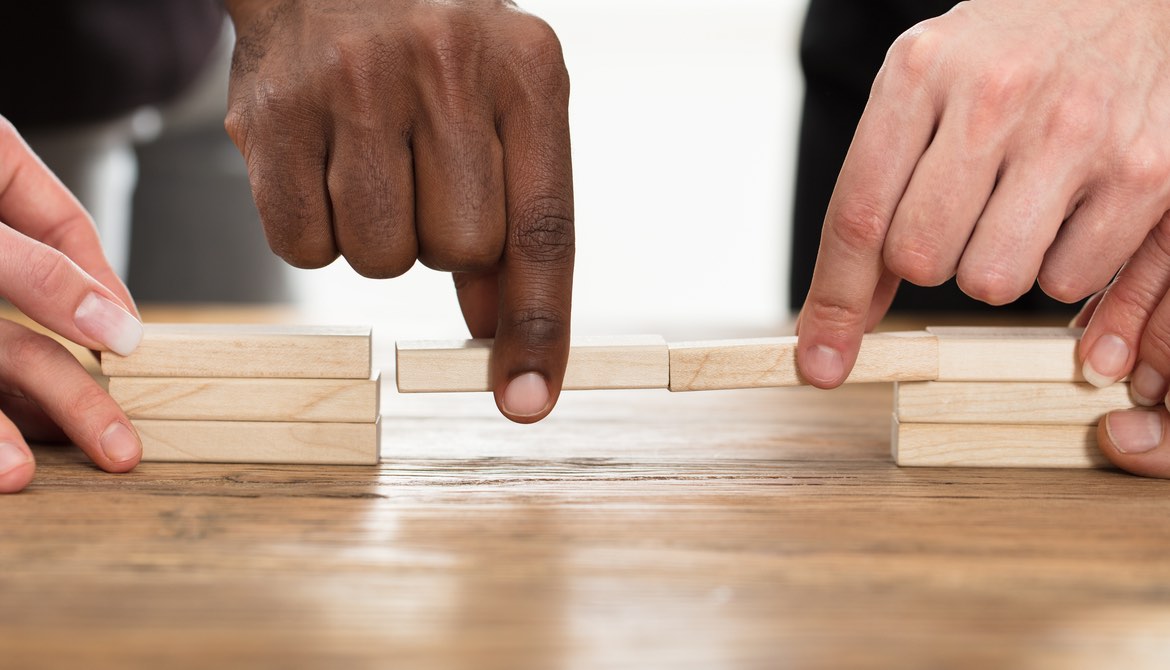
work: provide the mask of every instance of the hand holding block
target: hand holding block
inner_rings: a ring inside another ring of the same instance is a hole
[[[112,377],[219,377],[368,379],[371,374],[371,329],[367,327],[282,326],[276,325],[147,324],[140,346],[128,357],[105,352],[101,358],[102,373]]]
[[[573,337],[563,388],[569,390],[614,389],[666,389],[669,382],[669,357],[666,342],[660,336]],[[397,384],[399,392],[406,393],[490,391],[489,374],[489,360],[492,340],[449,341],[399,342],[396,347]]]
[[[686,391],[793,386],[805,384],[796,367],[796,351],[797,337],[787,337],[670,344],[670,391]],[[938,342],[932,334],[920,332],[870,334],[864,337],[856,363],[847,382],[886,382],[935,379],[938,374]]]

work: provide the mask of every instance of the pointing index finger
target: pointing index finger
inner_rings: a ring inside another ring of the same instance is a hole
[[[554,34],[540,22],[539,39],[532,54],[543,61],[541,76],[516,83],[516,92],[498,124],[503,147],[507,219],[507,234],[499,271],[499,315],[491,366],[492,381],[498,407],[509,418],[522,424],[538,421],[549,413],[559,397],[569,351],[570,323],[575,246],[573,194],[568,109],[568,79]]]
[[[809,383],[822,388],[833,388],[844,382],[852,368],[868,321],[876,317],[870,311],[886,309],[889,297],[885,292],[883,250],[890,223],[920,157],[930,143],[937,115],[927,90],[918,83],[904,80],[904,68],[893,68],[887,65],[875,82],[871,99],[864,112],[830,200],[811,286],[800,316],[797,361],[802,375]],[[876,302],[875,292],[883,293]]]

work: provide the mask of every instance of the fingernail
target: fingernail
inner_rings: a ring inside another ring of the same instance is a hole
[[[1129,358],[1129,349],[1124,340],[1114,334],[1108,334],[1099,338],[1087,356],[1084,363],[1082,373],[1086,381],[1099,388],[1107,387],[1123,376],[1124,367]]]
[[[534,372],[529,372],[517,376],[508,384],[503,395],[503,407],[508,414],[519,417],[528,417],[537,415],[544,411],[548,404],[550,395],[547,383],[542,375]]]
[[[0,475],[6,474],[32,461],[30,455],[19,447],[10,443],[0,443]]]
[[[1130,378],[1130,390],[1132,398],[1137,404],[1149,407],[1158,405],[1167,393],[1167,381],[1149,363],[1141,362],[1135,369]]]
[[[1106,417],[1106,430],[1117,451],[1123,454],[1139,454],[1146,453],[1156,448],[1161,443],[1163,431],[1161,418],[1157,412],[1140,410],[1113,412]]]
[[[102,344],[115,353],[125,356],[133,352],[143,337],[143,325],[131,314],[113,302],[95,293],[90,293],[77,309],[74,316],[75,323],[82,332]]]
[[[825,383],[833,383],[839,381],[844,371],[843,357],[837,350],[821,345],[817,345],[808,351],[800,371],[803,376],[810,380]]]
[[[141,452],[141,445],[136,435],[127,426],[120,422],[115,422],[108,427],[100,438],[101,449],[110,460],[115,463],[126,462],[138,457]]]

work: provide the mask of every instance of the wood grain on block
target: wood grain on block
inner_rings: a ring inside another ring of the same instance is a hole
[[[891,450],[895,463],[901,466],[959,467],[1020,467],[1075,468],[1110,467],[1109,463],[1098,451],[1095,426],[1052,425],[958,424],[915,423],[901,422],[894,417]]]
[[[895,402],[898,419],[906,423],[1054,424],[1095,425],[1109,412],[1136,406],[1130,397],[1128,384],[1116,384],[1100,389],[1087,383],[1071,382],[911,382],[899,384],[896,389]]]
[[[570,390],[613,389],[666,389],[669,381],[669,354],[664,338],[657,336],[573,337],[563,389]],[[492,340],[463,340],[459,341],[436,341],[398,342],[396,348],[397,387],[404,393],[490,391],[489,376],[489,362]]]
[[[937,336],[939,341],[939,381],[1001,381],[1084,382],[1076,350],[1083,329],[1063,328],[998,328],[932,327],[927,330]]]
[[[155,419],[242,421],[275,421],[371,423],[377,420],[379,409],[379,373],[368,379],[197,378],[131,377],[111,377],[109,383],[109,393],[131,419]]]
[[[147,324],[142,342],[133,354],[124,357],[108,353],[102,354],[102,372],[108,376],[153,377],[227,377],[368,379],[371,373],[371,329],[367,327],[288,326],[272,325]]]
[[[796,337],[771,338],[680,343],[670,345],[670,390],[675,391],[691,391],[789,386],[805,384],[796,367]],[[863,338],[857,361],[847,381],[855,383],[930,380],[937,378],[938,350],[936,337],[923,331],[901,333],[883,333],[867,335]]]
[[[142,439],[143,447],[143,461],[168,462],[371,465],[378,463],[380,423],[245,422],[229,421],[188,421],[139,419],[132,421]]]

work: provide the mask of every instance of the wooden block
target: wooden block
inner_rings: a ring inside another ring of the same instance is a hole
[[[345,379],[214,378],[114,377],[109,380],[109,393],[131,419],[147,419],[369,423],[376,421],[379,413],[379,373],[365,380]]]
[[[1047,382],[1084,382],[1076,352],[1083,329],[1061,328],[994,328],[934,327],[927,330],[939,339],[939,381],[1024,381]]]
[[[660,336],[573,337],[564,383],[565,390],[618,389],[666,389],[669,382],[669,357],[666,342]],[[396,348],[397,388],[401,393],[490,391],[489,376],[489,358],[492,340],[398,342]]]
[[[227,377],[368,379],[371,374],[371,329],[367,327],[349,327],[201,324],[147,324],[142,342],[134,353],[126,357],[107,353],[102,355],[102,372],[108,376],[149,377]]]
[[[1130,397],[1128,384],[1115,384],[1101,390],[1087,383],[1025,382],[928,382],[899,383],[895,390],[895,412],[902,423],[974,423],[979,424],[1096,425],[1108,412],[1135,407]]]
[[[670,344],[670,391],[691,391],[804,385],[796,367],[796,337],[771,338]],[[872,334],[864,336],[856,364],[848,379],[849,382],[886,382],[935,379],[938,371],[938,348],[936,338],[928,332],[917,332]]]
[[[143,461],[232,463],[372,465],[378,463],[380,423],[243,422],[231,421],[186,421],[139,419],[132,421],[142,438],[144,454]]]
[[[894,462],[900,466],[1085,468],[1110,467],[1109,462],[1098,451],[1095,426],[1053,425],[951,424],[904,423],[894,417],[891,447]]]

